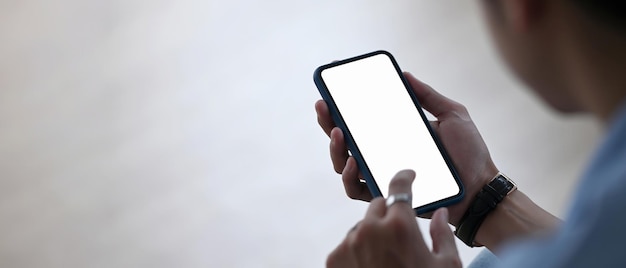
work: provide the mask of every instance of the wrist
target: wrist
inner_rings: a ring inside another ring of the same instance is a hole
[[[520,190],[516,190],[506,197],[503,200],[486,218],[478,230],[475,239],[476,243],[483,245],[493,251],[497,251],[502,245],[514,240],[526,237],[543,234],[554,230],[560,223],[559,219],[537,205]]]
[[[487,216],[479,228],[475,239],[476,243],[486,246],[490,248],[494,247],[506,238],[513,239],[516,235],[517,232],[512,232],[513,229],[519,231],[519,226],[515,226],[515,228],[509,228],[512,226],[504,226],[507,218],[511,218],[511,214],[518,209],[515,207],[520,205],[520,203],[525,203],[520,199],[527,198],[521,191],[518,190],[513,192],[502,200],[503,201],[489,214]]]

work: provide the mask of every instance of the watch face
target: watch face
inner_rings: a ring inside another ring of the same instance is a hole
[[[516,185],[509,179],[505,176],[501,174],[499,174],[488,184],[492,187],[499,193],[504,196],[505,196],[512,192],[512,191],[516,189]]]

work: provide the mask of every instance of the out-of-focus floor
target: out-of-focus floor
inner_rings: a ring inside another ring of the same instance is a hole
[[[566,118],[550,112],[509,75],[492,50],[475,1],[331,1],[211,1],[188,0],[172,1],[80,1],[76,0],[42,1],[0,1],[0,267],[321,267],[327,255],[363,214],[367,204],[346,199],[340,180],[329,165],[327,139],[317,127],[313,107],[318,95],[311,78],[315,66],[381,48],[393,52],[401,66],[443,93],[467,105],[483,135],[499,168],[517,181],[521,189],[550,211],[563,216],[571,190],[599,133],[596,125],[586,118]],[[477,253],[459,244],[465,264]],[[420,220],[424,230],[429,221]]]

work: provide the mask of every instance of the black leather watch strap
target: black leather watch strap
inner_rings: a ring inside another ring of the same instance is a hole
[[[455,235],[466,244],[471,247],[477,246],[474,241],[478,230],[488,214],[495,209],[498,204],[510,193],[516,189],[516,185],[508,178],[500,173],[481,189],[461,220],[459,225],[455,232]]]

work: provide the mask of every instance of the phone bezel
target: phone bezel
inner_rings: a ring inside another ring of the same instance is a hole
[[[343,60],[324,65],[317,68],[314,73],[314,81],[322,97],[329,107],[329,111],[335,123],[343,132],[348,148],[355,159],[368,188],[374,197],[383,196],[351,134],[324,81],[321,74],[324,70],[370,57],[382,54],[388,57],[392,63],[398,75],[402,81],[415,106],[435,143],[455,180],[459,190],[457,194],[419,207],[413,208],[417,216],[434,210],[441,207],[445,207],[459,202],[464,196],[465,190],[451,159],[434,131],[410,85],[404,76],[396,60],[389,51],[379,50]]]

